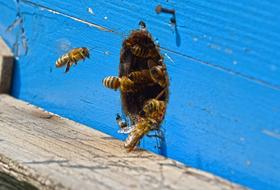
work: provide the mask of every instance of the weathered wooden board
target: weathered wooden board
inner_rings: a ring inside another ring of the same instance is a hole
[[[31,187],[36,187],[40,189],[132,189],[195,189],[208,190],[243,189],[242,187],[228,182],[210,174],[187,167],[175,161],[164,158],[145,151],[138,151],[131,153],[127,153],[123,147],[121,142],[105,134],[74,122],[60,117],[28,104],[5,95],[0,95],[0,172],[8,174],[19,181],[24,181]]]
[[[145,20],[149,29],[163,48],[162,54],[166,53],[171,59],[165,58],[171,80],[170,101],[164,126],[166,141],[159,153],[197,168],[205,170],[255,189],[279,189],[280,179],[279,129],[280,123],[280,96],[279,83],[280,79],[278,58],[279,54],[277,41],[280,30],[277,2],[266,2],[254,0],[249,2],[223,1],[214,0],[210,2],[196,1],[120,1],[21,1],[18,10],[12,2],[0,0],[0,33],[11,47],[17,42],[22,43],[20,37],[17,41],[18,28],[9,32],[4,31],[14,20],[19,10],[24,20],[23,24],[28,41],[28,51],[26,56],[21,46],[19,59],[16,65],[13,95],[51,111],[88,125],[120,139],[125,138],[116,132],[115,114],[121,112],[119,93],[103,88],[101,81],[106,75],[114,75],[118,74],[119,52],[124,35],[137,26],[139,20]],[[71,69],[69,74],[64,74],[62,70],[55,69],[54,63],[68,45],[75,47],[82,46],[93,47],[91,59]],[[181,43],[176,42],[176,35],[168,24],[171,15],[156,15],[153,8],[159,3],[175,9]],[[140,146],[156,152],[154,139],[145,138]]]

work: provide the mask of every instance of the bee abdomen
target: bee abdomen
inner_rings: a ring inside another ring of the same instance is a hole
[[[62,67],[63,66],[70,60],[68,54],[65,54],[61,56],[56,62],[56,64],[55,62],[56,67]]]
[[[150,71],[148,70],[144,70],[140,71],[136,71],[132,72],[128,75],[128,78],[132,80],[133,82],[138,83],[149,83],[153,82],[153,81],[150,75]]]
[[[148,48],[140,47],[142,46],[135,44],[137,45],[133,45],[131,48],[131,51],[135,56],[145,58],[149,57],[149,50]]]
[[[109,77],[104,78],[102,82],[105,87],[110,88],[116,90],[120,87],[120,81],[119,77],[111,76],[107,76]]]

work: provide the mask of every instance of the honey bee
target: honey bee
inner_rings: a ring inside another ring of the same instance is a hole
[[[155,66],[150,69],[150,74],[153,81],[157,83],[162,87],[166,87],[167,85],[167,81],[165,71],[167,69],[162,66],[158,66],[160,65],[156,66]]]
[[[142,111],[144,112],[141,114],[149,117],[156,118],[151,114],[155,113],[155,112],[160,114],[165,111],[165,103],[164,101],[160,101],[156,99],[152,99],[148,100],[144,106]]]
[[[147,47],[139,45],[140,44],[136,44],[132,46],[131,47],[130,49],[133,54],[138,57],[145,58],[155,57],[158,56],[158,51],[154,49],[156,48],[154,47]]]
[[[105,77],[102,82],[105,87],[110,88],[116,90],[120,87],[120,81],[119,77],[111,76],[107,76],[109,77]]]
[[[65,73],[67,73],[72,65],[75,64],[77,64],[78,61],[83,60],[90,57],[89,54],[89,50],[87,48],[83,47],[79,48],[75,48],[71,50],[67,53],[63,55],[57,60],[55,64],[57,68],[61,67],[66,65],[66,68]]]
[[[120,89],[121,92],[136,92],[142,90],[140,89],[144,89],[139,85],[133,82],[132,80],[125,76],[121,77],[122,78],[112,76],[108,76],[103,79],[103,85],[108,88],[113,89],[115,90]]]
[[[160,55],[157,45],[154,42],[152,38],[150,33],[146,30],[146,24],[142,21],[139,22],[140,28],[140,30],[136,30],[131,33],[129,38],[124,41],[123,46],[124,49],[128,49],[134,56],[141,58],[150,58],[157,59],[161,56]]]
[[[135,88],[135,83],[127,77],[125,76],[121,77],[121,79],[120,88],[121,92],[133,92],[137,91],[137,88]]]
[[[148,69],[143,69],[145,70],[131,72],[128,76],[128,78],[132,80],[133,82],[138,83],[152,83],[153,81],[152,77],[151,79],[150,70]]]
[[[136,44],[132,45],[128,42],[127,44],[126,42],[127,47],[129,47],[131,52],[132,52],[133,55],[141,58],[155,58],[159,56],[159,54],[157,48],[154,44]]]
[[[140,141],[140,139],[150,131],[158,128],[158,124],[159,125],[157,121],[151,118],[146,118],[141,120],[132,127],[133,129],[130,133],[126,140],[125,139],[124,147],[128,149],[128,151],[132,151],[137,145]]]
[[[155,43],[150,33],[146,29],[144,22],[140,22],[140,29],[132,31],[128,38],[123,41],[120,56],[119,73],[119,77],[109,78],[111,77],[106,77],[103,81],[104,86],[113,89],[119,89],[121,94],[122,110],[129,120],[128,124],[123,122],[120,117],[116,118],[117,123],[120,127],[119,133],[129,134],[124,144],[124,145],[129,151],[133,150],[139,143],[143,136],[147,135],[150,131],[159,130],[162,122],[163,121],[169,94],[168,87],[168,77],[163,58],[160,54],[159,48]],[[118,81],[116,85],[113,84],[112,80]]]

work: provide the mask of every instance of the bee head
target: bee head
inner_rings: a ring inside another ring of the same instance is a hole
[[[143,110],[142,109],[139,113],[140,118],[141,117],[145,117],[146,116],[146,112]]]
[[[141,20],[139,23],[140,29],[141,30],[146,30],[146,26],[145,22]]]
[[[85,47],[82,47],[82,53],[85,57],[90,58],[89,49]]]

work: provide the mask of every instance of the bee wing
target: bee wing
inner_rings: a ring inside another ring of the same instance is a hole
[[[57,39],[56,42],[56,50],[58,54],[58,55],[62,55],[66,53],[67,52],[68,52],[73,48],[71,43],[68,39],[64,38],[59,38],[61,39]]]
[[[123,129],[118,130],[118,133],[124,134],[128,134],[132,132],[135,127],[135,125],[132,125],[132,126],[121,128]]]

